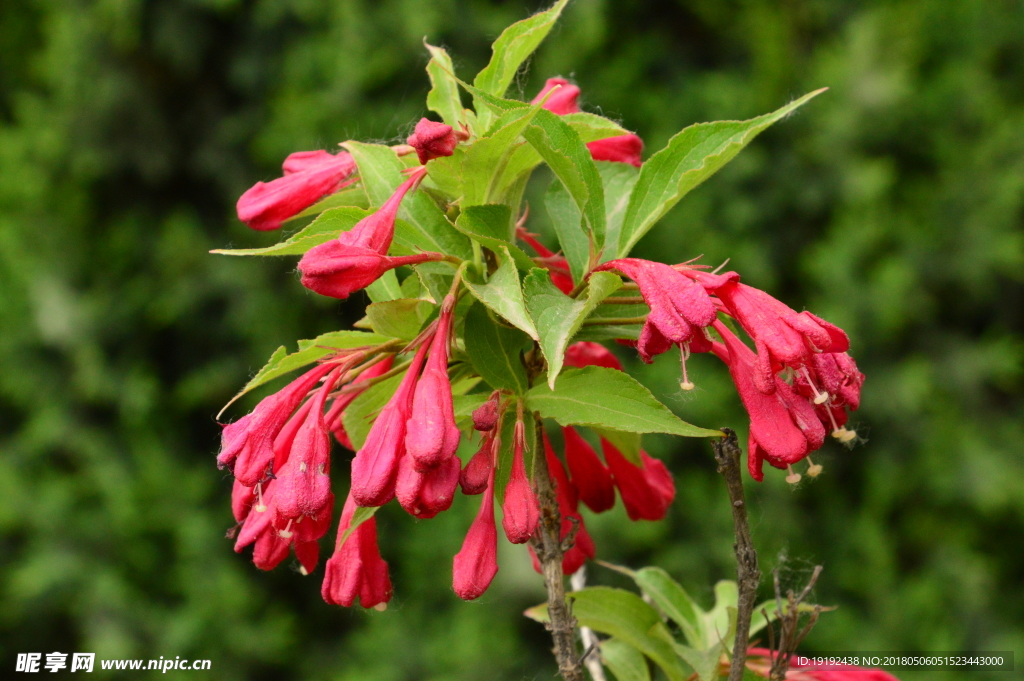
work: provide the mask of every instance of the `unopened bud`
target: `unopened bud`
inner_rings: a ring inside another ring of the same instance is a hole
[[[482,432],[485,432],[493,430],[497,422],[499,414],[498,408],[500,396],[499,391],[494,391],[485,403],[476,409],[472,415],[475,429]]]

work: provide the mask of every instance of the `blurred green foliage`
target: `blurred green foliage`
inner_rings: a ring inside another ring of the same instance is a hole
[[[398,139],[425,111],[424,36],[450,49],[463,76],[480,69],[500,28],[539,8],[538,3],[426,0],[29,0],[0,4],[0,665],[9,670],[18,651],[94,651],[101,657],[209,657],[217,679],[511,679],[551,677],[547,633],[520,613],[544,597],[522,550],[504,547],[497,583],[479,603],[461,604],[449,590],[450,563],[476,506],[465,499],[435,521],[416,522],[390,509],[380,514],[383,552],[391,564],[398,595],[386,613],[343,611],[321,603],[318,574],[304,579],[288,568],[261,574],[222,537],[229,523],[229,480],[212,465],[219,432],[212,415],[277,346],[352,323],[361,304],[319,300],[297,285],[292,260],[245,262],[206,254],[211,248],[272,243],[233,220],[233,200],[255,180],[272,178],[286,153],[357,139]],[[583,89],[585,106],[620,118],[655,150],[689,122],[756,116],[821,85],[832,91],[765,134],[721,173],[692,194],[641,242],[637,254],[673,262],[702,254],[713,265],[725,259],[751,283],[845,327],[868,380],[857,422],[868,443],[849,451],[830,444],[817,458],[826,474],[793,491],[777,475],[748,489],[763,569],[781,565],[784,583],[798,583],[818,561],[826,566],[816,597],[840,609],[823,617],[806,649],[1024,649],[1024,228],[1024,4],[1017,0],[615,0],[576,0],[518,85],[529,97],[549,75],[572,75]],[[650,438],[649,450],[667,459],[677,478],[678,500],[667,522],[630,524],[621,509],[588,520],[602,558],[633,566],[660,564],[710,605],[712,582],[733,576],[730,517],[707,443]],[[744,429],[742,410],[722,368],[704,356],[692,362],[697,394],[679,392],[674,359],[665,356],[639,375],[691,423]],[[621,584],[599,567],[591,581]],[[545,185],[538,181],[529,194],[539,208]]]

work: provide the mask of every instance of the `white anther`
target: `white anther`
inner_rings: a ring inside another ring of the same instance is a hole
[[[815,478],[819,476],[823,470],[823,466],[819,464],[815,464],[808,456],[807,460],[809,464],[809,467],[806,474],[810,477]]]
[[[373,606],[373,609],[379,612],[383,612],[386,611],[387,607],[387,603],[383,602]]]
[[[814,394],[814,398],[813,401],[815,405],[820,405],[825,403],[829,399],[829,395],[827,392],[819,391],[811,378],[805,365],[801,370],[805,379],[810,386]]]
[[[682,380],[679,385],[682,390],[686,391],[690,391],[695,388],[695,384],[688,379],[686,362],[690,355],[689,344],[689,340],[679,345],[681,361]]]
[[[794,472],[791,465],[786,467],[789,473],[785,479],[787,483],[792,484],[796,484],[800,482],[802,478],[801,474]]]

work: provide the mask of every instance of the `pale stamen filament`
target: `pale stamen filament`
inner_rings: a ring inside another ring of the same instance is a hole
[[[815,405],[820,405],[826,402],[829,398],[829,394],[826,392],[819,391],[811,378],[806,366],[800,367],[804,377],[810,386],[815,396],[813,401]]]
[[[695,384],[688,379],[686,362],[690,355],[689,344],[689,340],[679,345],[681,361],[682,380],[680,383],[680,388],[686,391],[690,391],[695,388]]]
[[[254,510],[261,513],[266,511],[268,509],[264,503],[262,493],[262,483],[257,483],[255,490],[257,498],[257,504],[254,508]]]
[[[787,483],[791,484],[795,484],[799,483],[802,478],[801,474],[795,472],[790,464],[787,468],[789,474],[785,479]]]
[[[291,532],[291,528],[293,523],[293,519],[289,519],[285,529],[279,531],[279,536],[286,539],[291,538],[293,533]]]

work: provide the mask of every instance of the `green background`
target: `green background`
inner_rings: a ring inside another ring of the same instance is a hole
[[[387,613],[337,609],[319,600],[320,571],[305,579],[286,565],[260,573],[228,543],[230,481],[213,464],[219,432],[212,416],[276,347],[353,322],[365,298],[344,305],[314,296],[298,285],[293,258],[242,261],[206,254],[213,247],[266,245],[280,236],[256,234],[233,219],[234,200],[252,182],[277,176],[282,158],[292,150],[330,148],[344,139],[399,140],[425,111],[424,36],[450,49],[464,78],[484,66],[490,43],[504,26],[540,8],[539,3],[427,0],[28,0],[0,3],[0,667],[11,670],[16,652],[92,651],[102,658],[209,657],[215,671],[186,676],[225,679],[547,679],[554,673],[544,629],[520,613],[544,597],[523,550],[504,545],[496,584],[478,603],[462,604],[450,590],[450,564],[477,505],[464,497],[438,519],[420,523],[391,508],[379,514],[382,548],[397,592]],[[745,281],[846,328],[867,381],[855,423],[867,442],[849,451],[829,443],[815,459],[826,467],[821,479],[793,490],[773,470],[764,484],[749,483],[755,537],[765,571],[781,565],[784,585],[800,583],[817,562],[826,566],[815,598],[841,608],[822,617],[805,650],[1014,650],[1024,666],[1024,341],[1024,3],[1012,0],[658,0],[575,0],[516,86],[530,97],[551,74],[575,77],[587,109],[618,118],[644,138],[650,154],[692,121],[754,117],[822,85],[832,90],[763,135],[717,176],[691,194],[639,246],[637,254],[675,263],[698,255],[742,272]],[[601,558],[634,566],[660,564],[709,606],[713,582],[733,575],[729,510],[706,442],[649,438],[648,449],[668,461],[680,493],[666,522],[631,524],[621,508],[588,520]],[[745,418],[724,369],[709,356],[691,362],[695,393],[681,393],[675,357],[665,356],[637,374],[688,422],[746,430]],[[541,180],[531,189],[537,228],[544,228]],[[607,569],[591,567],[592,581],[622,585]],[[1006,678],[933,672],[904,678]]]

